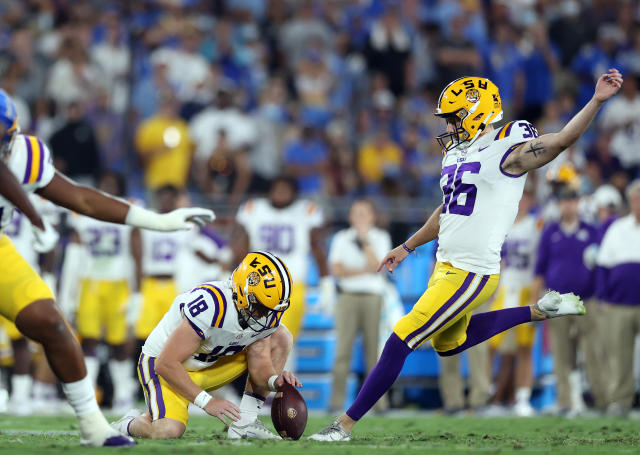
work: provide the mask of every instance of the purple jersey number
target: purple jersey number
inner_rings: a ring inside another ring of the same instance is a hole
[[[293,226],[289,225],[271,224],[261,225],[259,234],[263,249],[276,253],[285,254],[290,253],[294,247],[294,231]]]
[[[506,240],[502,249],[502,256],[505,262],[506,267],[520,269],[526,269],[529,267],[530,259],[530,255],[527,253],[530,241],[522,239],[520,240]]]
[[[119,253],[121,245],[120,230],[115,227],[101,227],[99,228],[89,228],[87,231],[89,237],[87,245],[92,256],[96,257],[101,256],[113,256]]]
[[[162,238],[154,241],[152,245],[152,257],[154,261],[160,261],[165,262],[172,261],[177,253],[178,245],[174,239],[166,238]]]
[[[462,183],[462,179],[465,172],[475,174],[479,173],[481,166],[481,162],[466,162],[459,165],[452,165],[444,167],[442,171],[442,176],[446,176],[446,181],[442,187],[444,198],[442,213],[447,213],[465,216],[470,216],[473,211],[477,194],[477,188],[474,184]],[[461,197],[464,193],[465,197],[464,203],[460,203]]]
[[[237,345],[232,346],[218,346],[213,349],[208,353],[201,353],[194,356],[194,359],[204,363],[209,363],[214,362],[220,358],[220,357],[232,355],[242,351],[247,346]]]
[[[15,238],[19,236],[21,230],[22,222],[24,218],[22,214],[15,209],[10,223],[4,230],[4,233],[11,238]],[[0,208],[0,220],[2,215],[2,211]]]

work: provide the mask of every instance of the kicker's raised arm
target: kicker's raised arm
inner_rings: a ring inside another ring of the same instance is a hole
[[[623,82],[622,75],[615,69],[610,69],[607,73],[602,75],[598,80],[593,97],[567,124],[560,132],[543,135],[530,141],[524,143],[508,156],[501,168],[508,173],[518,175],[543,166],[554,159],[563,151],[575,143],[590,125],[599,110],[606,101],[617,93]]]

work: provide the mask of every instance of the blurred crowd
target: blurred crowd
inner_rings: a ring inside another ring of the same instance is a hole
[[[297,177],[302,194],[320,198],[364,195],[377,197],[412,196],[438,197],[441,153],[433,137],[444,129],[432,114],[441,88],[452,79],[467,74],[489,76],[500,88],[506,118],[521,118],[533,122],[541,133],[557,131],[589,98],[596,78],[610,67],[621,68],[626,80],[622,95],[609,104],[587,136],[566,156],[583,176],[584,193],[608,181],[621,190],[639,172],[640,156],[631,146],[640,134],[640,102],[637,79],[640,74],[640,7],[632,1],[520,1],[463,0],[240,1],[156,0],[134,1],[6,0],[0,6],[0,85],[16,99],[22,131],[33,132],[51,145],[57,166],[73,178],[89,180],[103,170],[125,172],[132,188],[142,196],[168,183],[223,202],[238,203],[248,194],[265,193],[272,178],[284,172]]]
[[[587,269],[567,290],[596,279],[609,260],[588,247],[600,243],[612,220],[627,213],[627,186],[640,175],[640,41],[640,6],[634,1],[436,0],[138,0],[134,1],[6,0],[0,2],[0,86],[15,99],[21,131],[35,134],[50,145],[56,167],[78,181],[95,184],[97,177],[127,182],[128,194],[162,209],[162,192],[178,207],[185,193],[202,204],[234,208],[253,196],[269,194],[264,223],[273,222],[272,210],[292,205],[296,197],[318,200],[327,213],[335,200],[355,201],[371,220],[388,221],[389,210],[420,201],[419,217],[393,219],[397,223],[419,223],[441,200],[440,178],[442,154],[434,138],[445,128],[433,115],[441,88],[463,74],[489,77],[500,89],[506,119],[527,119],[543,134],[558,131],[588,101],[597,78],[609,68],[619,68],[626,78],[620,94],[608,103],[579,143],[530,177],[526,193],[535,231],[566,228],[580,240],[573,266]],[[377,253],[367,249],[369,226],[342,233],[349,248],[334,248],[325,264],[324,252],[316,254],[328,242],[312,240],[310,233],[326,221],[319,212],[312,226],[309,207],[305,215],[291,214],[297,230],[303,218],[310,223],[302,254],[305,265],[312,250],[319,267],[343,284],[338,298],[361,306],[362,288],[346,281],[336,265],[354,263],[369,280]],[[561,411],[579,411],[585,404],[572,394],[582,360],[567,352],[559,399]],[[553,255],[533,271],[541,254],[535,242],[529,252],[527,286],[551,287]],[[623,398],[594,397],[600,410],[614,404],[613,415],[628,413],[635,385],[622,384],[630,373],[619,364],[616,390],[626,390]],[[337,382],[345,383],[354,333],[372,324],[344,327]],[[234,237],[219,240],[207,232],[209,254],[192,250],[201,261],[193,270],[214,264],[226,240],[234,247]],[[585,291],[583,298],[617,303],[605,283]],[[521,381],[506,373],[528,404],[532,385],[531,371],[525,371]],[[513,340],[506,354],[530,359],[533,335],[521,346]],[[505,391],[499,385],[493,404],[509,404],[518,399],[517,390]],[[489,404],[489,373],[480,373],[482,390],[474,407]],[[454,413],[465,405],[457,390],[443,406]],[[556,345],[564,334],[584,336],[584,328],[556,328]],[[591,237],[582,239],[580,229],[572,230],[579,214]],[[399,231],[390,227],[393,245],[404,239],[409,227]],[[278,203],[277,185],[289,187],[286,205]],[[248,202],[240,211],[249,213],[248,236],[255,217]],[[338,409],[345,392],[341,389],[330,405]],[[380,291],[366,297],[380,307]],[[268,236],[275,251],[280,245],[275,233]],[[163,271],[148,274],[151,279],[172,275]],[[306,264],[300,273],[299,283],[306,284]],[[367,349],[367,365],[374,361],[373,348]],[[459,374],[457,368],[444,366],[452,378]],[[365,333],[372,346],[378,333]],[[478,362],[488,366],[488,353]]]

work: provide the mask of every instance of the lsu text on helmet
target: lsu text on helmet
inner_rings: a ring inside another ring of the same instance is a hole
[[[282,260],[276,256],[266,251],[257,251],[248,253],[231,275],[234,302],[241,317],[251,329],[257,332],[272,328],[278,325],[285,310],[289,307],[290,303],[292,280],[288,269]]]
[[[503,116],[501,101],[498,87],[488,79],[479,77],[462,77],[448,84],[440,94],[435,115],[444,119],[455,127],[453,132],[447,132],[436,137],[445,153],[464,142],[471,144],[478,138],[487,125],[501,120]]]

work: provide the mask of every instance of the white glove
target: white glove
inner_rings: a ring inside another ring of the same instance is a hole
[[[52,250],[56,245],[59,239],[59,235],[57,231],[45,218],[42,219],[45,230],[41,230],[39,227],[32,226],[32,230],[34,237],[34,242],[33,247],[36,252],[41,253],[46,253]]]
[[[319,307],[323,314],[327,316],[332,316],[335,310],[336,294],[336,288],[334,280],[331,276],[325,276],[320,278],[319,289]]]
[[[126,305],[125,314],[126,323],[129,327],[133,327],[137,321],[142,307],[143,301],[143,297],[141,293],[137,292],[131,294],[128,301]]]
[[[199,208],[180,208],[164,214],[160,214],[135,205],[131,205],[127,214],[125,221],[126,225],[153,230],[162,231],[167,231],[190,230],[194,225],[203,226],[208,222],[215,220],[215,215],[213,211],[209,209]]]

